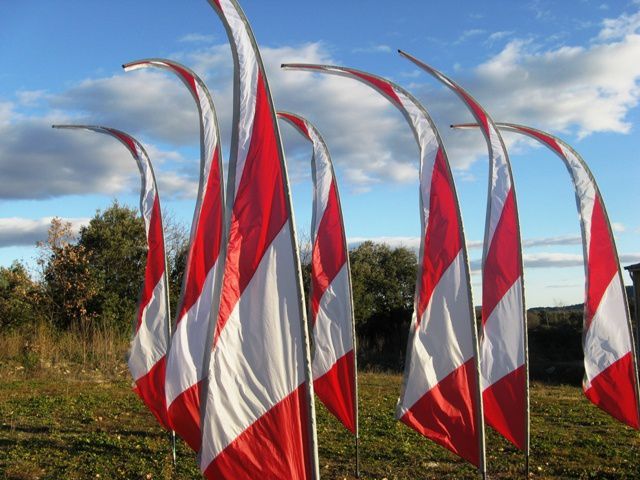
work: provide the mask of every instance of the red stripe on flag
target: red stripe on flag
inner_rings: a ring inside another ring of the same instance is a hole
[[[200,388],[202,380],[182,392],[175,398],[169,407],[168,412],[168,418],[173,429],[195,452],[199,451],[201,443],[200,414]]]
[[[186,282],[178,322],[182,319],[200,297],[207,275],[214,266],[219,254],[222,231],[222,209],[221,198],[219,194],[221,187],[221,175],[218,169],[218,149],[216,149],[213,158],[203,201],[199,215],[195,237],[192,242],[189,267],[187,273]]]
[[[454,84],[453,87],[463,98],[468,107],[472,110],[477,121],[479,121],[484,130],[485,135],[489,136],[489,125],[486,113],[484,111],[480,105],[463,89]]]
[[[167,65],[172,69],[182,78],[186,81],[196,98],[199,98],[198,91],[196,85],[195,79],[190,73],[180,66],[172,63]]]
[[[132,138],[125,134],[114,129],[107,128],[108,131],[115,136],[125,144],[130,151],[133,156],[136,160],[139,158],[135,144]]]
[[[324,293],[346,262],[346,253],[344,249],[341,217],[335,181],[332,179],[326,206],[318,228],[318,233],[313,246],[312,259],[312,326],[315,324],[321,298]]]
[[[272,479],[305,480],[312,477],[310,467],[313,463],[310,458],[309,433],[307,429],[308,421],[307,414],[308,410],[306,386],[303,384],[273,407],[243,432],[210,463],[204,472],[204,476],[209,479]],[[298,453],[304,452],[303,457]]]
[[[148,246],[147,259],[145,269],[145,277],[139,305],[136,332],[140,328],[145,307],[149,304],[153,296],[153,292],[158,283],[161,281],[165,270],[165,256],[163,232],[161,223],[159,199],[156,194],[149,224],[149,231],[147,240]]]
[[[591,387],[583,392],[590,401],[622,422],[636,429],[640,429],[640,423],[638,417],[638,407],[635,387],[635,377],[632,354],[629,352],[604,370],[591,380]]]
[[[483,391],[484,413],[487,423],[521,450],[525,450],[526,440],[526,428],[525,424],[526,414],[526,368],[522,365],[493,384]]]
[[[304,136],[308,139],[310,139],[310,135],[305,122],[298,117],[297,116],[282,112],[278,112],[278,116],[285,118],[296,126]]]
[[[587,281],[587,300],[585,308],[585,332],[588,330],[605,292],[611,281],[618,271],[618,267],[613,243],[600,196],[596,194],[591,221],[591,232],[588,258]]]
[[[354,351],[350,350],[336,362],[328,372],[314,381],[314,390],[322,402],[333,415],[341,421],[348,430],[355,434],[356,430],[354,396]]]
[[[483,326],[499,302],[522,274],[519,256],[519,248],[517,218],[513,188],[508,193],[486,257],[483,272],[483,285],[482,320]]]
[[[277,138],[262,74],[258,74],[255,113],[251,141],[234,202],[229,234],[229,240],[220,308],[216,329],[214,344],[242,293],[253,276],[266,250],[288,219],[286,200],[283,183],[281,163],[277,143]]]
[[[373,76],[365,74],[361,72],[345,69],[353,75],[359,78],[372,85],[377,89],[382,92],[393,102],[398,106],[402,107],[402,103],[397,95],[389,83],[382,80]]]
[[[167,411],[164,384],[165,383],[166,361],[166,357],[163,356],[149,371],[147,374],[137,380],[134,390],[164,428],[169,430],[170,426],[167,416]]]
[[[565,154],[554,138],[532,129],[517,127],[517,129],[537,139],[548,146],[550,148],[563,158],[565,158]]]
[[[475,414],[477,407],[476,396],[475,359],[471,358],[442,380],[415,403],[412,407],[400,420],[407,425],[475,465],[479,467],[479,449]]]
[[[435,161],[431,183],[429,219],[425,236],[425,240],[419,298],[417,327],[423,314],[429,303],[434,290],[444,273],[456,257],[462,247],[460,227],[457,214],[456,199],[442,149],[439,149]]]

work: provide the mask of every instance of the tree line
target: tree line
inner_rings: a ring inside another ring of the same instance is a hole
[[[144,274],[147,251],[144,224],[135,209],[114,202],[109,208],[99,212],[76,234],[69,223],[57,218],[52,220],[46,240],[39,243],[35,272],[31,272],[23,262],[17,261],[8,267],[0,267],[0,332],[45,322],[58,330],[76,332],[86,339],[95,331],[107,329],[125,338],[130,336]],[[417,256],[409,249],[365,242],[350,251],[356,324],[361,360],[364,364],[397,365],[403,361],[404,344],[413,306]],[[188,241],[186,229],[175,222],[166,220],[166,245],[172,312],[175,312],[187,257]],[[310,278],[310,259],[302,255],[305,290],[307,297]]]
[[[73,232],[70,224],[59,219],[52,219],[46,240],[39,243],[35,272],[30,271],[24,263],[17,261],[8,267],[0,267],[0,333],[45,323],[56,331],[77,333],[83,339],[89,339],[97,331],[107,331],[126,340],[131,334],[144,273],[147,252],[144,223],[137,210],[114,202],[110,207],[97,213],[77,234]],[[405,247],[392,248],[384,244],[365,242],[349,251],[351,269],[359,364],[364,368],[398,370],[403,368],[408,330],[412,315],[417,263],[415,252]],[[534,378],[579,381],[581,374],[581,345],[582,307],[578,305],[568,308],[532,309],[528,312],[531,371]],[[165,220],[167,258],[172,312],[175,312],[187,257],[188,237],[186,228],[170,218]],[[309,242],[303,242],[301,254],[305,292],[307,299],[310,280]]]

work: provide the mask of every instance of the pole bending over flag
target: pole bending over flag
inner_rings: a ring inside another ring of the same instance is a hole
[[[461,218],[453,180],[445,152],[437,132],[426,110],[412,95],[397,85],[383,78],[350,68],[302,64],[285,64],[282,68],[307,70],[334,74],[358,80],[379,92],[401,111],[412,128],[420,150],[420,186],[421,244],[414,313],[409,336],[403,388],[397,410],[398,419],[477,466],[481,472],[485,473],[484,432],[482,417],[482,404],[479,389],[477,343],[469,269]]]
[[[581,223],[586,281],[585,290],[583,343],[585,371],[583,390],[588,399],[615,418],[636,429],[640,428],[640,405],[634,346],[631,322],[621,270],[614,239],[603,199],[591,171],[579,154],[563,141],[547,133],[526,126],[498,123],[497,128],[526,135],[539,141],[559,156],[565,164],[574,183],[576,200]],[[469,125],[454,126],[461,129]]]
[[[521,242],[516,197],[510,163],[504,143],[493,121],[482,107],[465,90],[443,74],[400,50],[401,55],[408,59],[443,83],[460,97],[481,126],[488,146],[490,160],[489,179],[489,193],[485,231],[483,258],[482,338],[480,344],[481,372],[485,419],[492,427],[525,453],[527,472],[529,453],[529,404],[527,339]]]
[[[278,116],[289,123],[314,145],[311,163],[314,192],[311,230],[312,235],[311,286],[310,322],[314,347],[312,365],[315,392],[331,413],[337,417],[356,437],[356,449],[358,436],[357,373],[355,347],[355,332],[351,280],[347,243],[337,183],[329,152],[323,138],[313,124],[298,115],[286,112],[278,112]],[[359,470],[356,464],[356,477]]]
[[[125,145],[137,163],[141,176],[140,209],[144,220],[148,246],[147,261],[145,269],[145,276],[139,303],[134,336],[129,354],[128,365],[136,384],[135,391],[163,426],[170,431],[170,424],[167,418],[164,385],[166,353],[169,345],[171,332],[168,293],[169,293],[166,265],[165,246],[159,196],[152,166],[146,151],[138,141],[124,132],[111,128],[96,126],[74,125],[54,125],[53,128],[87,130],[110,135]]]
[[[200,119],[200,137],[201,151],[199,188],[191,230],[188,255],[173,337],[167,358],[166,375],[166,392],[169,420],[173,428],[195,451],[199,451],[201,440],[200,417],[201,384],[205,375],[217,312],[223,271],[224,247],[223,243],[224,203],[222,156],[220,150],[218,124],[214,105],[206,85],[198,76],[186,67],[173,61],[161,59],[149,59],[129,63],[122,67],[127,71],[150,67],[156,67],[166,69],[176,74],[186,86],[196,102]]]
[[[315,420],[304,300],[286,167],[276,118],[261,58],[247,19],[235,0],[209,0],[227,30],[234,61],[234,119],[229,167],[227,206],[230,211],[229,238],[220,306],[213,342],[202,421],[203,434],[199,462],[206,478],[225,479],[250,478],[315,479],[319,477],[315,431]]]

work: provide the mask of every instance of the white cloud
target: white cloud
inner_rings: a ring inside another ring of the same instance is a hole
[[[640,27],[640,12],[636,12],[632,14],[623,14],[617,18],[607,19],[603,20],[603,27],[598,36],[598,40],[614,40],[622,38],[635,33]]]
[[[626,254],[620,254],[619,257],[621,264],[625,265],[627,264],[631,264],[640,263],[640,253],[628,253]]]
[[[402,247],[410,249],[417,253],[420,247],[420,237],[400,237],[388,236],[386,237],[352,237],[348,238],[348,244],[349,248],[354,248],[367,241],[371,241],[375,243],[380,243],[385,244],[392,248],[397,248]]]
[[[48,95],[45,90],[21,90],[16,93],[16,96],[20,104],[26,106],[35,106]]]
[[[597,42],[582,46],[564,46],[545,49],[529,40],[513,39],[499,53],[472,69],[455,72],[454,79],[471,93],[487,110],[496,121],[507,121],[536,126],[545,130],[576,133],[582,137],[598,132],[629,133],[631,124],[627,117],[628,111],[637,106],[640,96],[640,63],[635,60],[640,57],[640,35],[633,33],[638,27],[634,24],[625,30],[626,36],[615,38],[612,34],[607,42]],[[440,126],[472,121],[471,115],[455,95],[425,74],[426,81],[410,85],[409,89],[420,99]],[[464,169],[477,159],[486,157],[486,145],[480,132],[458,131],[451,133],[448,129],[440,128],[452,165]],[[504,139],[510,151],[530,144],[520,136],[508,134]]]
[[[190,95],[180,82],[166,74],[158,71],[136,71],[109,77],[84,80],[77,85],[51,98],[51,106],[72,113],[79,122],[98,124],[115,127],[135,135],[143,132],[147,135],[175,144],[182,145],[196,142],[199,132],[197,113]]]
[[[376,243],[384,243],[392,247],[396,247],[403,246],[412,249],[417,252],[420,246],[420,237],[392,236],[381,236],[379,237],[353,237],[349,238],[349,246],[356,246],[366,241],[372,241]],[[576,236],[566,235],[564,236],[549,237],[526,239],[522,240],[523,248],[529,248],[545,246],[572,245],[581,245],[581,236]],[[483,241],[479,240],[467,240],[467,249],[474,250],[483,248]],[[534,254],[531,259],[538,258]]]
[[[382,44],[373,45],[366,47],[362,47],[356,48],[351,51],[354,53],[389,53],[393,50],[390,46]]]
[[[19,246],[34,246],[39,241],[46,240],[50,224],[53,217],[45,217],[37,219],[31,219],[16,217],[0,218],[0,247]],[[62,218],[63,221],[71,223],[71,227],[74,234],[77,234],[82,226],[88,225],[90,218]]]
[[[13,109],[13,104],[9,102],[0,102],[0,128],[9,124],[10,121],[14,114]]]
[[[215,37],[214,35],[197,33],[191,33],[183,36],[179,39],[180,42],[187,43],[210,43],[214,41]]]
[[[545,253],[534,253],[536,254],[527,253],[523,254],[523,261],[526,268],[536,268],[559,267],[567,267],[582,266],[584,261],[582,254],[556,253],[549,252]]]
[[[139,175],[137,167],[129,152],[113,139],[90,132],[80,131],[54,130],[50,127],[54,123],[81,123],[64,112],[55,112],[43,117],[14,116],[8,123],[0,124],[0,177],[4,179],[0,184],[0,199],[41,199],[73,194],[104,194],[111,195],[123,192],[136,192],[139,188]],[[191,190],[192,177],[183,173],[161,168],[164,162],[171,160],[174,165],[179,157],[175,151],[165,151],[147,143],[146,148],[155,167],[163,196],[183,195]],[[194,174],[197,178],[197,167]]]
[[[188,176],[176,174],[175,172],[163,172],[162,174],[157,176],[158,189],[163,198],[167,196],[171,197],[186,198],[196,198],[198,191],[198,179]]]
[[[141,71],[108,77],[87,79],[59,93],[23,92],[22,102],[48,102],[51,111],[43,118],[18,115],[13,104],[0,102],[0,173],[14,179],[18,170],[24,173],[18,181],[0,187],[0,198],[27,198],[97,191],[111,193],[121,190],[128,180],[120,173],[126,170],[128,159],[108,160],[104,146],[102,152],[96,150],[97,140],[61,140],[64,135],[45,131],[51,120],[104,124],[126,130],[150,144],[163,145],[153,156],[156,162],[185,167],[181,171],[169,173],[163,183],[166,189],[190,190],[197,175],[197,162],[172,157],[177,147],[188,146],[195,149],[198,144],[198,121],[192,98],[180,82],[165,71]],[[640,35],[635,34],[635,14],[606,21],[597,40],[584,47],[562,47],[545,50],[529,41],[513,39],[497,54],[473,69],[456,72],[456,79],[484,104],[495,119],[522,122],[553,131],[577,131],[581,136],[596,132],[628,132],[631,126],[625,115],[638,104],[640,72]],[[352,191],[364,191],[381,182],[417,182],[417,147],[405,119],[389,102],[364,85],[346,78],[280,70],[281,62],[339,63],[323,43],[261,49],[277,108],[300,113],[317,126],[325,138],[342,179]],[[212,93],[219,118],[224,150],[228,149],[232,116],[232,60],[228,44],[197,46],[195,40],[211,40],[192,33],[182,38],[198,48],[172,56],[200,74],[213,89]],[[453,94],[422,74],[420,84],[414,78],[406,87],[420,99],[440,126],[471,120],[468,111]],[[443,127],[441,131],[452,166],[458,171],[467,169],[477,158],[486,159],[486,143],[478,131],[454,131]],[[287,154],[294,181],[308,177],[308,147],[301,136],[284,134]],[[52,184],[34,189],[26,172],[45,171]],[[530,145],[513,134],[505,137],[509,149]],[[511,32],[503,31],[489,35],[489,39],[506,38]],[[464,32],[466,38],[482,34],[479,28]],[[372,45],[381,52],[387,45]],[[82,180],[74,172],[84,172]]]
[[[581,245],[582,241],[581,236],[565,235],[564,236],[550,237],[537,238],[529,239],[524,239],[522,242],[524,248],[546,246],[569,245]]]
[[[485,33],[485,30],[481,29],[469,29],[462,32],[462,33],[455,42],[452,43],[457,44],[459,44],[464,42],[474,37],[476,37]]]
[[[490,34],[487,39],[487,43],[492,44],[495,42],[505,38],[513,35],[515,31],[497,31]]]
[[[596,44],[588,48],[580,47],[565,47],[543,52],[534,51],[535,47],[525,42],[513,40],[499,54],[475,69],[475,95],[482,101],[487,98],[486,105],[495,119],[506,119],[527,124],[542,125],[547,129],[564,131],[576,127],[581,137],[596,132],[610,132],[627,133],[631,126],[625,118],[628,111],[637,105],[639,93],[640,66],[631,60],[640,55],[640,36],[632,35],[621,41],[608,44]]]
[[[626,231],[627,230],[625,225],[619,222],[612,222],[611,225],[613,232],[618,233],[622,233]]]

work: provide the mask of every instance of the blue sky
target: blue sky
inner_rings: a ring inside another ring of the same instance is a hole
[[[389,77],[415,94],[429,110],[444,136],[459,193],[473,268],[478,269],[484,225],[487,178],[487,149],[479,132],[451,132],[448,124],[471,119],[456,97],[394,53],[398,47],[442,70],[470,91],[497,120],[525,123],[559,135],[582,153],[599,182],[614,228],[623,264],[640,262],[640,223],[635,206],[639,204],[640,97],[640,1],[535,1],[507,2],[341,1],[309,2],[244,0],[242,4],[262,50],[276,106],[305,116],[322,131],[337,168],[348,237],[354,242],[371,239],[415,247],[419,233],[417,202],[417,148],[403,117],[374,92],[348,79],[280,71],[279,63],[297,61],[330,63],[358,68]],[[114,199],[136,207],[139,185],[135,163],[115,140],[87,133],[51,131],[51,123],[97,123],[126,130],[145,143],[156,167],[164,208],[188,227],[192,214],[198,171],[198,126],[194,103],[180,82],[165,72],[122,73],[121,63],[148,57],[165,57],[187,64],[206,80],[216,104],[226,153],[231,125],[232,62],[223,27],[206,0],[89,2],[77,0],[0,2],[0,265],[20,258],[33,265],[34,243],[45,236],[51,216],[69,219],[77,228]],[[511,153],[525,245],[525,280],[528,306],[581,303],[585,285],[573,188],[563,164],[549,152],[511,134],[505,137]],[[308,235],[311,209],[310,148],[290,126],[281,125],[289,166],[298,231]],[[474,295],[480,299],[479,275],[474,274]]]

